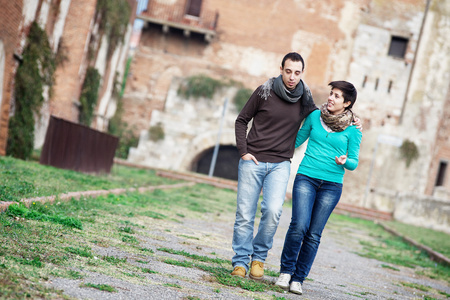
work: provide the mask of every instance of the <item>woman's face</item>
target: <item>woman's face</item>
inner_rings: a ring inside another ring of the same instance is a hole
[[[345,102],[342,91],[341,90],[336,88],[332,88],[328,97],[327,106],[328,111],[335,116],[344,112],[345,108],[349,106],[351,102],[349,101]]]

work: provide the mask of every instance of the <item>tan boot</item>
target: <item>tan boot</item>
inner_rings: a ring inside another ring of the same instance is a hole
[[[233,276],[237,276],[243,278],[245,278],[246,274],[246,271],[244,267],[236,266],[232,272],[231,275]]]
[[[252,261],[251,266],[251,271],[249,277],[254,280],[262,280],[264,276],[264,263],[257,261]]]

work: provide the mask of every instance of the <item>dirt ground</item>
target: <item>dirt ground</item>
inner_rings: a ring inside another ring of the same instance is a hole
[[[400,266],[398,271],[382,267],[383,262],[362,257],[356,254],[361,248],[359,240],[372,238],[353,228],[334,228],[331,223],[325,228],[318,254],[307,281],[303,285],[304,294],[300,296],[295,294],[270,291],[262,292],[253,292],[241,288],[224,286],[217,283],[209,273],[198,269],[166,264],[162,260],[168,257],[180,261],[189,260],[188,258],[157,250],[163,248],[182,250],[192,254],[215,257],[231,260],[233,253],[231,247],[232,231],[234,220],[234,214],[206,215],[200,219],[186,219],[184,223],[155,219],[135,220],[145,226],[147,232],[139,237],[142,247],[152,249],[154,253],[145,256],[124,252],[118,249],[98,247],[92,250],[98,255],[112,255],[118,257],[127,257],[128,261],[143,268],[148,268],[157,272],[145,275],[145,285],[140,281],[118,279],[112,276],[82,271],[87,276],[78,280],[59,278],[53,278],[48,282],[49,286],[63,290],[66,295],[79,299],[303,299],[423,299],[425,294],[430,299],[447,299],[445,295],[434,292],[425,292],[406,286],[402,283],[413,283],[431,287],[442,292],[450,294],[450,287],[444,282],[416,275],[414,270]],[[266,268],[279,272],[279,260],[285,235],[292,214],[289,208],[285,208],[274,240],[274,244],[266,262]],[[85,282],[110,285],[116,288],[117,292],[112,293],[79,286]],[[275,282],[276,278],[265,275],[266,282]]]

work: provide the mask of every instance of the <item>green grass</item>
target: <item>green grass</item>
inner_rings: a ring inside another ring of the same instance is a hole
[[[116,188],[125,188],[150,186],[173,183],[176,181],[156,176],[155,171],[151,170],[133,168],[117,165],[113,165],[110,174],[96,175],[90,175],[77,172],[70,170],[64,170],[40,164],[34,161],[25,161],[8,157],[0,156],[0,198],[3,201],[19,201],[24,198],[31,198],[45,196],[57,195],[68,192],[92,190],[106,190]]]
[[[374,238],[369,241],[360,240],[360,244],[363,246],[363,250],[358,253],[359,255],[370,258],[376,259],[383,262],[389,263],[391,269],[395,270],[396,266],[402,266],[417,269],[416,274],[427,276],[434,279],[440,279],[450,283],[450,266],[442,264],[438,264],[431,260],[426,252],[419,249],[407,243],[401,238],[393,235],[384,230],[383,227],[371,221],[364,220],[341,215],[332,215],[328,226],[333,226],[336,228],[343,226],[357,228],[366,234]],[[435,234],[440,237],[441,232],[431,232],[425,231],[431,235]],[[382,267],[387,267],[383,263]],[[445,238],[449,239],[448,234]]]
[[[80,285],[82,287],[89,287],[97,289],[102,291],[113,292],[117,292],[117,290],[113,287],[109,285],[105,284],[97,284],[89,283],[85,283]]]
[[[431,248],[447,257],[450,257],[450,239],[448,234],[441,232],[429,229],[411,225],[398,222],[386,222],[386,225],[398,232],[398,233],[413,239],[413,240]]]

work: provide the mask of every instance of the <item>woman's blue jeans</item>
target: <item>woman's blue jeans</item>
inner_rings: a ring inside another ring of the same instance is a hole
[[[292,198],[292,216],[290,225],[286,236],[281,258],[281,266],[280,273],[287,273],[292,275],[291,280],[300,282],[302,283],[309,273],[318,249],[322,232],[333,210],[339,201],[342,191],[342,184],[312,178],[298,173],[294,182]]]
[[[258,166],[251,160],[245,160],[241,159],[239,163],[238,174],[237,206],[232,245],[233,250],[235,254],[232,260],[233,267],[239,266],[244,267],[248,272],[250,260],[264,262],[267,257],[268,251],[272,248],[273,238],[276,232],[279,222],[286,193],[287,186],[290,174],[290,161],[286,161],[278,163],[259,162]],[[263,190],[263,199],[261,203],[261,218],[256,236],[254,238],[254,222],[260,195]]]

